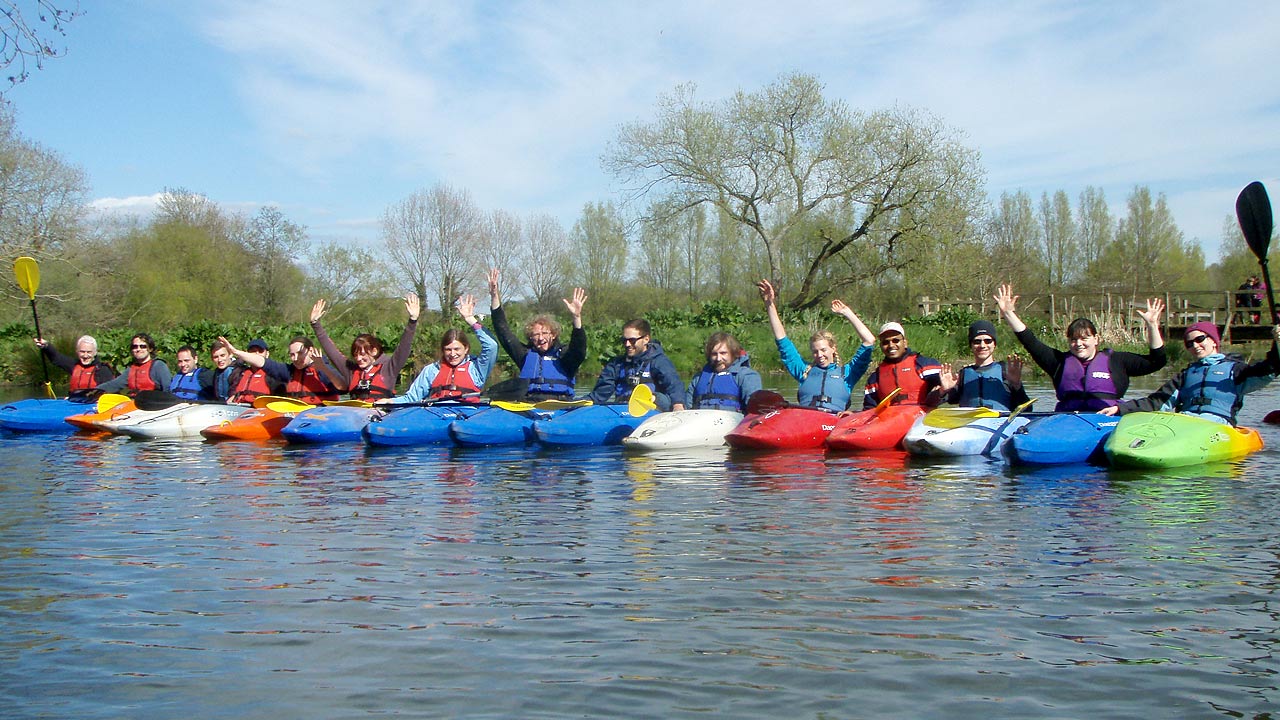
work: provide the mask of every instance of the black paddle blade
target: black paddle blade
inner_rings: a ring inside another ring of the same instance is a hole
[[[785,398],[778,393],[767,390],[761,390],[752,394],[748,399],[746,410],[746,414],[752,415],[759,414],[764,414],[787,406],[788,404]]]
[[[1248,245],[1259,261],[1266,263],[1269,245],[1274,226],[1271,207],[1267,193],[1262,183],[1256,181],[1243,188],[1236,201],[1236,211],[1239,224]]]

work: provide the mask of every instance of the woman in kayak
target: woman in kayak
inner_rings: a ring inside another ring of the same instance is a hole
[[[327,334],[320,322],[327,309],[326,303],[322,298],[314,304],[309,319],[318,343],[345,383],[346,390],[352,399],[371,401],[394,396],[399,374],[410,356],[420,310],[419,296],[411,292],[403,296],[408,319],[403,334],[393,354],[389,357],[385,356],[382,342],[372,334],[365,333],[358,335],[352,343],[350,359],[342,353]]]
[[[1022,383],[1022,360],[1015,354],[1010,354],[1004,362],[995,360],[997,345],[995,325],[985,320],[977,320],[968,327],[969,345],[975,361],[956,373],[950,364],[943,364],[940,379],[940,391],[944,396],[944,402],[966,407],[985,407],[1000,411],[1008,411],[1027,402],[1028,397]]]
[[[1154,411],[1171,411],[1198,416],[1224,424],[1235,425],[1238,411],[1242,407],[1244,395],[1267,386],[1280,372],[1280,355],[1277,350],[1277,343],[1280,339],[1280,325],[1272,327],[1273,343],[1263,360],[1247,366],[1239,357],[1227,356],[1219,351],[1220,333],[1214,322],[1197,322],[1187,328],[1184,335],[1184,344],[1195,359],[1191,364],[1147,397],[1126,401],[1098,411],[1105,415],[1123,415],[1131,412]]]
[[[707,362],[699,373],[694,376],[686,393],[693,409],[719,409],[745,413],[748,398],[763,387],[759,373],[750,367],[748,355],[734,336],[724,332],[716,332],[709,337],[704,347]]]
[[[454,305],[458,313],[475,332],[481,349],[479,356],[470,355],[470,346],[467,336],[460,330],[450,329],[445,332],[440,341],[438,361],[428,365],[421,371],[405,394],[386,400],[380,400],[376,404],[392,404],[419,403],[425,400],[465,400],[476,402],[497,360],[498,343],[483,327],[474,313],[475,299],[472,295],[458,297]]]
[[[811,334],[809,342],[812,358],[812,363],[806,363],[793,342],[789,339],[776,307],[777,291],[768,279],[763,279],[757,285],[764,303],[783,366],[799,383],[797,398],[801,406],[816,407],[838,412],[848,408],[853,389],[869,367],[876,338],[856,314],[842,300],[831,300],[831,311],[846,318],[853,326],[862,341],[850,362],[841,365],[835,335],[826,329]]]
[[[82,396],[116,377],[114,370],[111,366],[97,359],[98,347],[96,339],[85,334],[76,341],[76,357],[72,358],[61,354],[45,338],[35,338],[34,343],[49,359],[54,365],[70,373],[69,393],[72,398]]]
[[[498,340],[519,370],[518,379],[527,383],[526,399],[532,401],[552,399],[572,399],[575,391],[576,374],[587,354],[587,338],[582,323],[582,311],[587,296],[583,288],[575,288],[572,300],[562,299],[574,320],[568,347],[560,344],[560,325],[550,315],[537,315],[525,325],[526,343],[522,343],[510,328],[501,301],[499,285],[500,276],[498,269],[491,269],[488,274],[492,321]]]
[[[1165,366],[1167,359],[1158,322],[1165,306],[1160,298],[1147,299],[1147,310],[1136,310],[1147,327],[1150,352],[1144,355],[1099,348],[1100,340],[1095,326],[1089,319],[1077,318],[1065,329],[1070,351],[1061,351],[1043,344],[1016,314],[1016,303],[1019,296],[1013,294],[1010,284],[1001,285],[994,297],[1002,315],[1035,363],[1051,377],[1058,397],[1056,412],[1093,411],[1118,404],[1129,386],[1129,377],[1151,374]]]
[[[131,396],[143,391],[156,390],[169,390],[172,374],[166,363],[154,356],[155,342],[147,333],[133,335],[130,342],[132,360],[123,374],[107,382],[98,385],[97,389],[104,393],[114,393],[124,390]]]

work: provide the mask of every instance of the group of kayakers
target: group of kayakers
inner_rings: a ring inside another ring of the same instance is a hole
[[[424,368],[404,395],[396,395],[396,382],[409,357],[420,311],[419,297],[411,293],[403,298],[408,319],[398,345],[389,354],[374,334],[359,334],[344,355],[321,324],[328,305],[317,300],[309,316],[316,343],[302,335],[290,341],[288,365],[271,358],[266,342],[255,338],[242,351],[221,336],[210,351],[214,369],[199,368],[196,349],[186,345],[177,352],[177,374],[155,355],[155,341],[144,332],[131,337],[131,363],[120,376],[97,358],[97,341],[87,335],[77,339],[75,359],[61,354],[41,337],[34,341],[53,363],[71,373],[71,393],[167,390],[180,399],[250,403],[261,395],[285,395],[314,405],[347,396],[381,405],[478,399],[495,365],[499,344],[519,370],[516,379],[500,384],[505,392],[533,402],[575,397],[577,372],[587,354],[587,339],[581,318],[588,294],[580,287],[563,301],[573,321],[567,343],[561,342],[562,328],[552,315],[537,315],[525,324],[523,341],[509,326],[499,289],[500,276],[496,268],[487,274],[493,334],[485,330],[471,294],[459,297],[454,308],[475,334],[481,351],[474,356],[467,333],[450,328],[440,340],[438,360]],[[1097,326],[1081,317],[1066,326],[1067,351],[1041,342],[1018,316],[1012,286],[1001,285],[994,298],[1000,313],[1032,361],[1050,376],[1057,395],[1056,411],[1096,411],[1107,414],[1163,409],[1195,414],[1233,425],[1244,395],[1269,383],[1280,370],[1276,341],[1262,360],[1251,365],[1220,352],[1220,333],[1212,322],[1197,322],[1186,329],[1184,341],[1195,361],[1158,390],[1142,399],[1123,401],[1131,377],[1157,372],[1168,362],[1159,326],[1164,303],[1153,297],[1137,312],[1147,329],[1149,352],[1144,355],[1101,348]],[[1008,411],[1028,403],[1022,380],[1023,360],[1016,354],[998,360],[995,324],[979,319],[967,329],[973,362],[957,370],[911,350],[902,323],[886,321],[875,335],[841,299],[831,300],[830,309],[853,325],[861,344],[844,363],[833,333],[819,330],[810,337],[807,361],[789,337],[776,308],[777,290],[768,279],[757,284],[784,369],[798,382],[797,404],[841,413],[852,409],[856,385],[871,368],[873,349],[878,343],[882,358],[864,383],[862,409],[872,408],[891,397],[891,403],[934,407],[946,403]],[[607,361],[589,397],[595,404],[626,403],[636,386],[648,386],[660,410],[723,409],[747,413],[751,398],[763,385],[737,338],[725,332],[712,333],[704,345],[705,364],[685,386],[645,320],[634,319],[622,326],[622,353]]]

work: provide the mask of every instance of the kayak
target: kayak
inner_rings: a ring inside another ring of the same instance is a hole
[[[1014,464],[1035,465],[1048,465],[1090,462],[1101,463],[1105,460],[1102,447],[1118,423],[1119,418],[1093,413],[1054,413],[1035,419],[1014,433],[1005,446],[1005,453]]]
[[[623,442],[625,447],[640,450],[662,450],[721,446],[725,444],[725,435],[742,421],[744,416],[740,413],[726,410],[698,409],[659,413],[644,420]]]
[[[102,411],[93,411],[65,417],[65,422],[79,430],[94,432],[101,432],[105,430],[100,424],[109,421],[114,417],[136,410],[138,406],[131,400],[127,400]]]
[[[140,439],[202,439],[201,431],[209,427],[234,420],[247,410],[244,405],[182,403],[160,411],[140,411],[130,414],[136,416],[144,412],[149,414],[129,422],[113,424],[112,432]]]
[[[464,419],[489,408],[472,403],[455,403],[443,402],[431,406],[397,409],[380,418],[376,418],[363,428],[362,435],[367,444],[379,446],[405,446],[422,444],[450,442],[449,425],[457,420]]]
[[[837,414],[824,409],[788,405],[757,414],[748,415],[732,430],[725,436],[725,440],[731,447],[751,449],[806,449],[821,448],[824,441],[837,425]]]
[[[1264,423],[1273,424],[1280,424],[1280,410],[1274,410],[1267,413],[1263,420]]]
[[[949,408],[932,410],[917,418],[903,438],[903,446],[911,455],[924,456],[958,456],[999,454],[1011,435],[1030,421],[1031,417],[1023,413],[1010,419],[1010,413],[1003,412],[987,417],[977,417],[957,426],[951,414],[945,413]]]
[[[205,428],[199,433],[207,439],[213,441],[230,440],[264,440],[281,437],[283,428],[296,416],[297,412],[282,412],[266,407],[248,409],[237,417]]]
[[[827,447],[834,450],[888,450],[900,447],[903,439],[917,418],[925,414],[928,409],[924,405],[887,405],[882,409],[868,409],[839,418],[834,429],[826,439]]]
[[[455,443],[461,446],[481,446],[519,444],[536,440],[533,427],[535,421],[549,419],[567,411],[564,410],[545,410],[533,409],[517,412],[497,407],[491,407],[466,418],[453,421],[449,426],[449,432]]]
[[[300,412],[281,430],[281,435],[290,443],[330,443],[360,440],[363,428],[374,418],[381,414],[380,410],[370,407],[360,407],[336,405],[306,409]]]
[[[1255,429],[1244,427],[1234,427],[1196,416],[1169,412],[1140,412],[1122,416],[1103,448],[1112,465],[1120,467],[1145,468],[1170,468],[1236,460],[1263,448],[1263,441]]]
[[[536,441],[545,446],[591,446],[620,444],[628,436],[647,418],[656,414],[656,409],[639,416],[631,415],[626,404],[592,405],[573,409],[549,419],[539,419],[532,424]]]
[[[66,418],[96,408],[93,404],[82,401],[63,399],[45,399],[41,398],[18,401],[0,406],[0,428],[14,432],[37,433],[71,432],[74,428],[66,422]]]

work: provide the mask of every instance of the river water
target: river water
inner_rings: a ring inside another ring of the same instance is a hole
[[[1280,703],[1277,663],[1280,427],[1262,426],[1268,448],[1238,464],[1163,473],[1116,472],[1086,467],[1027,472],[988,462],[926,463],[903,455],[742,454],[721,450],[661,456],[632,456],[614,448],[552,453],[534,448],[370,450],[358,445],[306,448],[246,443],[184,445],[69,436],[0,436],[0,716],[7,718],[203,718],[532,717],[902,717],[997,718],[1268,717]],[[1241,419],[1251,425],[1280,404],[1280,392],[1270,389],[1251,397]]]

